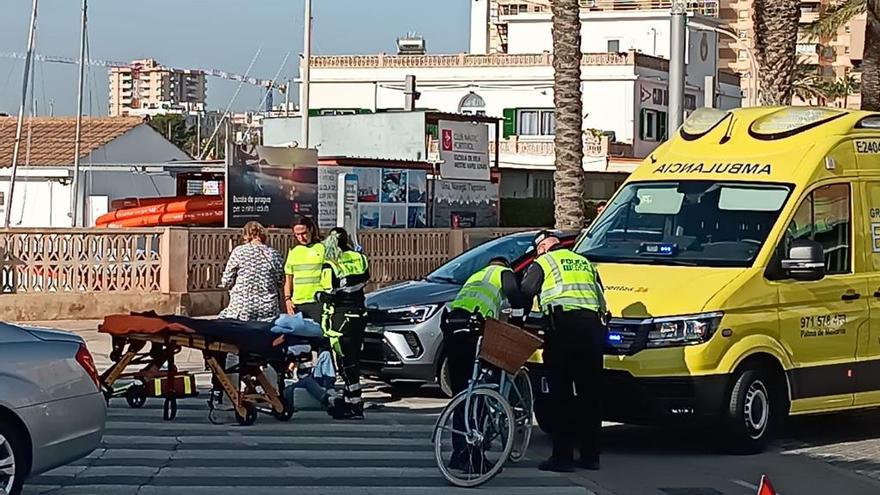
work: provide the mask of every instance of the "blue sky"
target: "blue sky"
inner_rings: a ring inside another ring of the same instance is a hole
[[[295,76],[302,47],[303,1],[297,0],[89,0],[90,58],[124,61],[151,56],[166,65],[184,68],[204,67],[244,73],[258,49],[263,50],[250,73],[254,76],[271,80],[289,50],[291,56],[279,79]],[[467,50],[469,27],[468,0],[313,0],[314,34],[313,54],[394,53],[396,37],[414,31],[426,38],[429,52],[456,53]],[[80,0],[40,0],[36,46],[38,53],[78,58]],[[73,115],[75,111],[77,69],[75,65],[36,63],[34,87],[40,115],[49,114],[48,102],[53,99],[54,115]],[[0,9],[0,52],[25,52],[27,31],[32,0],[3,0]],[[0,58],[0,113],[17,114],[20,95],[23,61]],[[94,115],[107,114],[107,69],[89,68],[85,97],[84,113]],[[213,78],[208,78],[208,104],[210,108],[225,108],[239,83]],[[257,88],[245,84],[234,106],[234,110],[255,110],[263,96]]]

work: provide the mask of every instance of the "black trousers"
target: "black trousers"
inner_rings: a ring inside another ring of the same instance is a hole
[[[479,334],[459,322],[463,320],[467,320],[471,316],[469,312],[461,310],[452,310],[447,316],[460,323],[456,324],[445,320],[440,324],[444,337],[444,346],[447,359],[451,388],[454,396],[466,389],[473,373],[473,368],[476,357],[476,350]],[[465,454],[467,445],[464,436],[453,434],[452,441],[454,452],[459,455]],[[465,422],[463,412],[463,408],[459,408],[453,416],[453,428],[457,431],[465,431]]]
[[[346,403],[350,405],[362,403],[360,382],[361,374],[360,362],[367,321],[364,307],[356,307],[336,306],[330,318],[330,324],[332,329],[343,334],[339,339],[341,356],[338,356],[338,364],[345,386],[343,397]]]
[[[299,304],[295,305],[297,312],[301,312],[305,318],[312,319],[320,324],[323,312],[323,304],[316,302],[311,303],[307,303]]]
[[[553,456],[559,461],[572,461],[575,444],[580,450],[581,458],[586,461],[598,461],[600,456],[601,412],[603,353],[607,331],[596,312],[584,310],[572,311],[556,311],[550,316],[551,326],[545,338],[543,358],[548,373],[549,398],[548,409],[552,423]]]

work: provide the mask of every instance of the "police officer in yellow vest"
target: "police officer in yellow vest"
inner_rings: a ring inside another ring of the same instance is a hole
[[[311,218],[303,217],[293,226],[293,232],[297,245],[289,251],[284,268],[285,274],[284,294],[288,313],[302,312],[305,317],[319,322],[322,314],[322,305],[316,301],[316,295],[321,289],[321,274],[324,261],[325,248],[320,242],[317,228]]]
[[[441,322],[448,365],[452,392],[456,394],[467,388],[468,382],[472,375],[473,366],[476,355],[476,347],[480,329],[477,323],[489,318],[499,318],[504,301],[508,300],[513,308],[519,308],[519,292],[517,280],[506,259],[502,257],[492,258],[488,266],[469,277],[450,306],[449,311],[442,315]],[[463,436],[453,435],[453,457],[449,466],[455,469],[462,469],[466,467],[482,467],[482,452],[467,452],[467,442]],[[465,430],[463,418],[453,417],[454,428],[461,432]],[[522,309],[514,309],[513,317],[522,316]]]
[[[322,324],[325,336],[330,339],[345,386],[342,399],[336,399],[327,412],[336,419],[363,419],[363,404],[361,395],[360,372],[360,359],[366,325],[365,288],[370,278],[367,258],[355,249],[346,231],[341,228],[333,228],[324,242],[325,250],[325,260],[322,276],[322,290],[317,297],[324,305]]]
[[[538,295],[541,309],[549,323],[545,338],[543,357],[548,373],[549,396],[548,409],[551,415],[553,450],[551,458],[539,464],[539,469],[547,471],[570,472],[574,466],[574,440],[579,441],[581,468],[599,470],[601,421],[600,397],[604,347],[606,338],[606,305],[602,286],[597,270],[586,258],[560,246],[558,237],[547,231],[542,231],[535,240],[537,258],[529,267],[521,283],[522,296],[528,301]]]

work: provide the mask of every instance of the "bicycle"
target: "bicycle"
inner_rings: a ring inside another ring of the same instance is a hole
[[[483,335],[478,338],[472,376],[467,388],[455,396],[440,414],[432,435],[436,462],[443,476],[453,485],[461,487],[475,487],[486,483],[501,471],[506,461],[517,462],[524,458],[531,437],[534,397],[529,374],[523,366],[528,358],[543,342],[525,330],[490,319],[485,322]],[[472,329],[483,321],[471,318]],[[497,370],[489,369],[482,361],[497,366]]]

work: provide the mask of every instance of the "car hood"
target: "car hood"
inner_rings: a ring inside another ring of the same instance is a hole
[[[606,263],[596,263],[605,289],[605,294],[609,309],[614,317],[635,318],[647,318],[685,315],[697,313],[710,309],[705,307],[715,295],[739,276],[744,273],[746,269],[736,268],[721,268],[631,265]]]
[[[456,284],[441,282],[431,282],[424,280],[408,282],[384,288],[370,293],[366,298],[366,307],[384,310],[398,307],[422,304],[444,304],[452,301],[460,290],[461,286]]]

